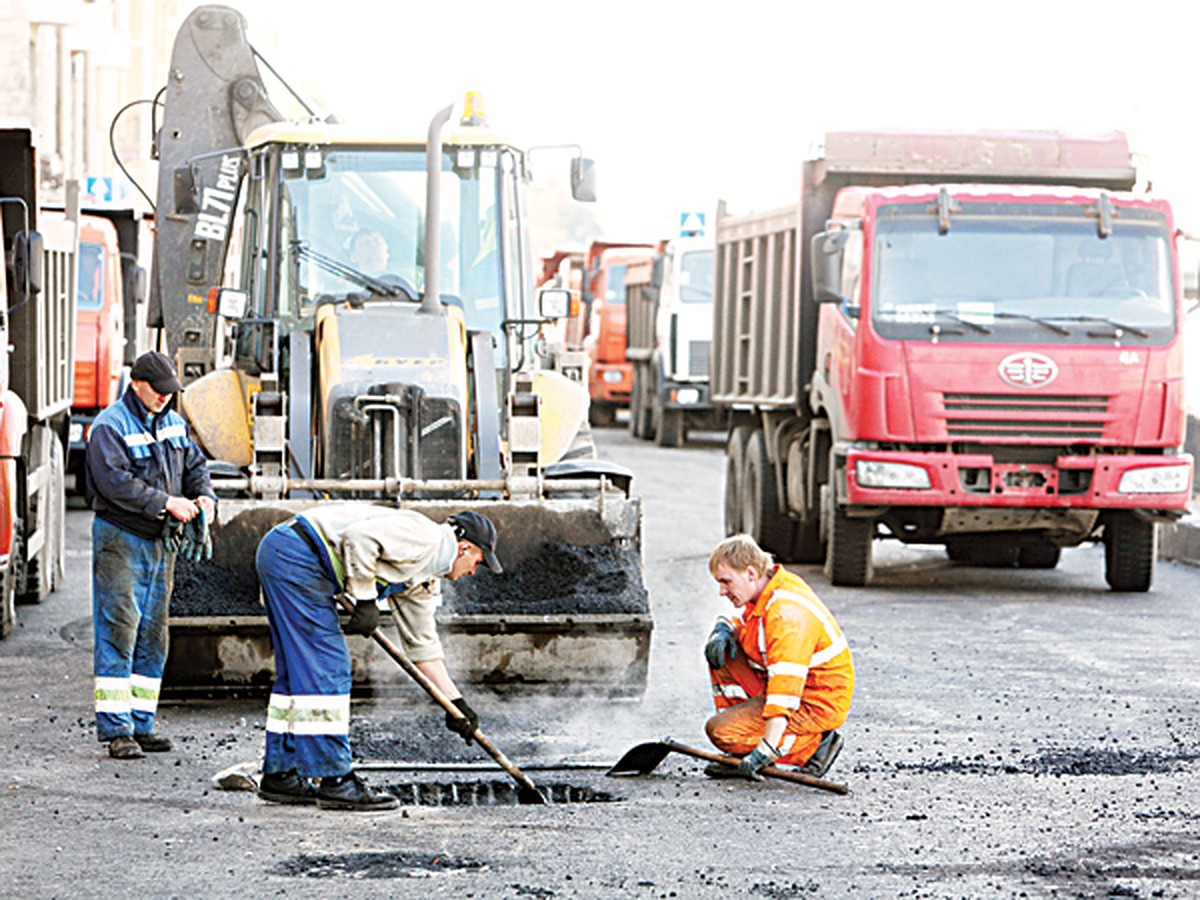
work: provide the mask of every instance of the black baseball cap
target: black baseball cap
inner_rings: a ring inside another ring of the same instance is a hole
[[[485,515],[472,511],[464,511],[450,517],[449,521],[459,539],[467,541],[479,547],[490,570],[496,574],[503,574],[503,569],[495,553],[497,538],[497,533],[494,525]]]
[[[182,388],[173,365],[166,355],[157,351],[149,351],[136,358],[130,373],[130,379],[148,382],[158,394],[165,395],[180,392]]]

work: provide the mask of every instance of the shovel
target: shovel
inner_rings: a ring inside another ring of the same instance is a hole
[[[422,687],[429,696],[455,718],[465,718],[453,702],[377,627],[370,635],[381,648],[415,681]],[[488,740],[477,728],[471,737],[514,779],[518,786],[518,803],[524,805],[545,805],[549,802],[529,777],[525,774]],[[340,606],[352,613],[355,605],[343,597],[337,597]]]
[[[609,776],[644,775],[652,771],[672,752],[678,753],[736,768],[740,762],[738,758],[683,745],[665,737],[660,741],[640,744],[627,751],[607,773]],[[767,765],[759,770],[760,774],[840,794],[848,793],[848,786],[798,772]]]

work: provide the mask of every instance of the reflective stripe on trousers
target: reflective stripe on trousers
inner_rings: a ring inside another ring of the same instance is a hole
[[[256,560],[275,657],[276,679],[268,709],[263,773],[280,774],[294,769],[303,777],[313,778],[346,774],[352,769],[349,730],[351,667],[349,652],[339,622],[333,597],[338,589],[312,550],[287,522],[271,530],[259,545]]]
[[[168,649],[167,602],[173,578],[174,555],[166,552],[159,541],[138,537],[95,516],[92,528],[93,549],[92,580],[94,637],[94,699],[98,739],[107,742],[120,735],[147,734],[153,732],[160,687]]]

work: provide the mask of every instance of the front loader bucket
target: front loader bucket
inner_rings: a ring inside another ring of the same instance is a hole
[[[640,541],[640,501],[610,491],[601,497],[512,500],[421,500],[401,504],[440,521],[468,507],[491,517],[498,531],[497,551],[505,571],[497,576],[481,566],[476,575],[443,584],[444,600],[437,617],[448,666],[456,680],[488,686],[497,691],[637,697],[645,691],[652,623],[642,571]],[[266,695],[274,679],[273,657],[254,564],[258,542],[271,527],[319,501],[264,501],[223,499],[213,531],[214,555],[210,563],[178,561],[170,617],[171,650],[163,682],[163,696]],[[378,693],[407,689],[392,663],[366,638],[349,638],[356,691]]]

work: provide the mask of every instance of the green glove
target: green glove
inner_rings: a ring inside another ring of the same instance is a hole
[[[160,539],[165,550],[169,553],[177,553],[183,544],[185,524],[172,516],[168,514],[166,520],[163,533]]]

